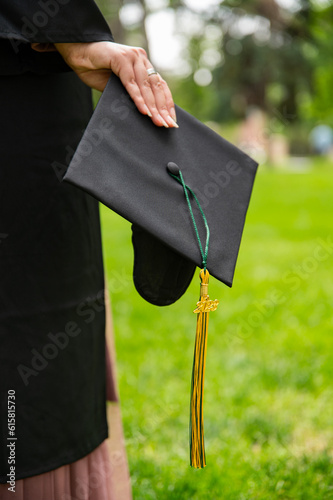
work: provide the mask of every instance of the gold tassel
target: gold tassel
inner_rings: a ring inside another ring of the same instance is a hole
[[[210,300],[208,294],[209,272],[202,268],[199,275],[201,280],[200,295],[200,300],[197,304],[196,308],[193,312],[198,314],[197,319],[196,337],[195,341],[194,356],[192,372],[191,393],[190,418],[190,466],[197,468],[202,468],[206,466],[204,442],[203,413],[203,396],[207,338],[209,318],[209,312],[216,310],[219,303],[219,300]]]

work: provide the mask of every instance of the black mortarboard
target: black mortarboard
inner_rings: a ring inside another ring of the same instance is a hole
[[[192,398],[191,407],[196,416],[192,418],[192,431],[195,426],[197,434],[202,422],[202,399],[204,360],[206,337],[201,330],[207,330],[209,311],[216,309],[217,301],[209,301],[207,286],[209,273],[231,287],[245,219],[258,163],[185,111],[176,106],[179,129],[158,127],[146,116],[139,112],[118,78],[112,74],[66,173],[63,179],[82,188],[122,216],[133,223],[134,267],[134,280],[137,290],[147,300],[158,305],[166,305],[175,301],[184,293],[192,278],[196,265],[204,268],[200,274],[202,285],[200,296],[195,312],[199,313],[193,373],[197,374],[195,380],[192,373]],[[191,453],[198,456],[190,464],[200,467],[205,465],[203,438],[201,443],[195,445]]]
[[[138,111],[118,78],[112,75],[101,97],[64,178],[68,181],[84,189],[114,211],[141,228],[133,234],[134,246],[139,256],[135,257],[141,275],[146,253],[154,269],[161,288],[162,299],[158,295],[158,285],[152,276],[148,283],[135,283],[146,299],[160,305],[172,303],[175,297],[168,298],[164,292],[169,288],[172,296],[172,289],[168,284],[168,275],[164,280],[157,277],[164,274],[162,270],[164,260],[169,256],[172,263],[181,255],[183,264],[188,261],[198,266],[202,266],[202,259],[182,186],[168,174],[167,166],[170,161],[177,164],[183,175],[184,181],[196,194],[207,219],[210,230],[210,242],[207,264],[210,274],[231,287],[245,218],[258,163],[185,111],[176,106],[179,129],[158,127],[147,117]],[[188,264],[186,278],[178,280],[182,293],[186,289],[195,268]],[[158,250],[155,254],[156,262],[151,262],[152,252],[144,249],[145,232],[149,233],[146,243],[151,249],[156,245]],[[204,227],[200,215],[196,217],[200,234],[204,240]],[[160,241],[165,245],[163,259],[159,259],[162,247]],[[154,292],[149,292],[149,284]],[[198,214],[195,204],[194,212]]]

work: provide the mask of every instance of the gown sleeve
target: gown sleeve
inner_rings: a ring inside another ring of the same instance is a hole
[[[96,4],[93,0],[0,0],[0,38],[12,40],[14,45],[16,41],[32,43],[54,43],[107,41],[114,41],[108,25]]]
[[[114,41],[112,34],[108,25],[94,0],[0,0],[0,75],[11,75],[29,72],[40,74],[71,71],[58,52],[52,52],[52,43],[67,43],[105,41]],[[50,47],[51,52],[37,52],[33,49],[46,50]]]

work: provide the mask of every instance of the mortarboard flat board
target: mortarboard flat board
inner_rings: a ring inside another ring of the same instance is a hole
[[[182,186],[169,175],[167,164],[174,162],[182,172],[185,182],[195,193],[205,214],[210,230],[210,241],[207,265],[210,274],[231,287],[244,224],[258,163],[177,105],[176,107],[179,129],[158,127],[147,117],[138,111],[118,77],[112,75],[100,99],[65,175],[64,180],[82,188],[113,210],[134,224],[133,240],[135,252],[136,285],[139,291],[147,300],[160,305],[171,303],[185,291],[192,278],[195,266],[201,266],[201,255]],[[167,288],[167,281],[172,279],[169,271],[178,259],[180,263],[179,272],[173,284],[181,289],[169,301],[167,296],[171,289],[159,300],[158,294]],[[200,236],[204,240],[205,229],[198,211],[194,205],[193,209]],[[144,274],[150,277],[145,285],[139,286]],[[156,273],[144,273],[143,269],[154,269]],[[158,288],[153,293],[149,294],[149,286]],[[164,281],[158,280],[158,276],[164,276]],[[153,255],[155,262],[151,262]]]
[[[203,391],[209,312],[217,310],[218,300],[209,300],[208,289],[209,273],[231,287],[245,219],[258,164],[248,156],[181,108],[176,106],[179,128],[159,128],[138,111],[118,78],[112,75],[101,97],[66,173],[63,179],[83,189],[128,220],[133,223],[134,269],[134,282],[139,293],[148,301],[158,305],[166,305],[172,303],[184,293],[192,278],[196,265],[204,268],[200,272],[200,298],[193,313],[198,313],[191,386],[190,441],[190,465],[199,468],[206,467],[203,424]]]

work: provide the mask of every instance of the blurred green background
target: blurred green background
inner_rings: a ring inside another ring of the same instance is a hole
[[[333,245],[332,224],[333,205],[332,140],[333,112],[332,108],[333,68],[332,59],[333,11],[332,2],[299,0],[199,1],[156,0],[120,1],[103,0],[99,2],[118,42],[146,47],[153,63],[169,83],[176,102],[256,158],[260,163],[248,214],[232,290],[212,279],[210,289],[211,298],[220,298],[220,307],[211,317],[208,343],[205,388],[205,433],[207,466],[203,471],[189,468],[188,429],[190,386],[196,319],[192,312],[198,298],[198,278],[197,274],[187,292],[174,306],[160,308],[149,305],[135,291],[132,280],[133,255],[130,224],[101,206],[104,252],[114,317],[121,402],[134,499],[223,499],[227,500],[280,499],[333,499],[333,379],[332,330],[333,285],[332,280]]]

